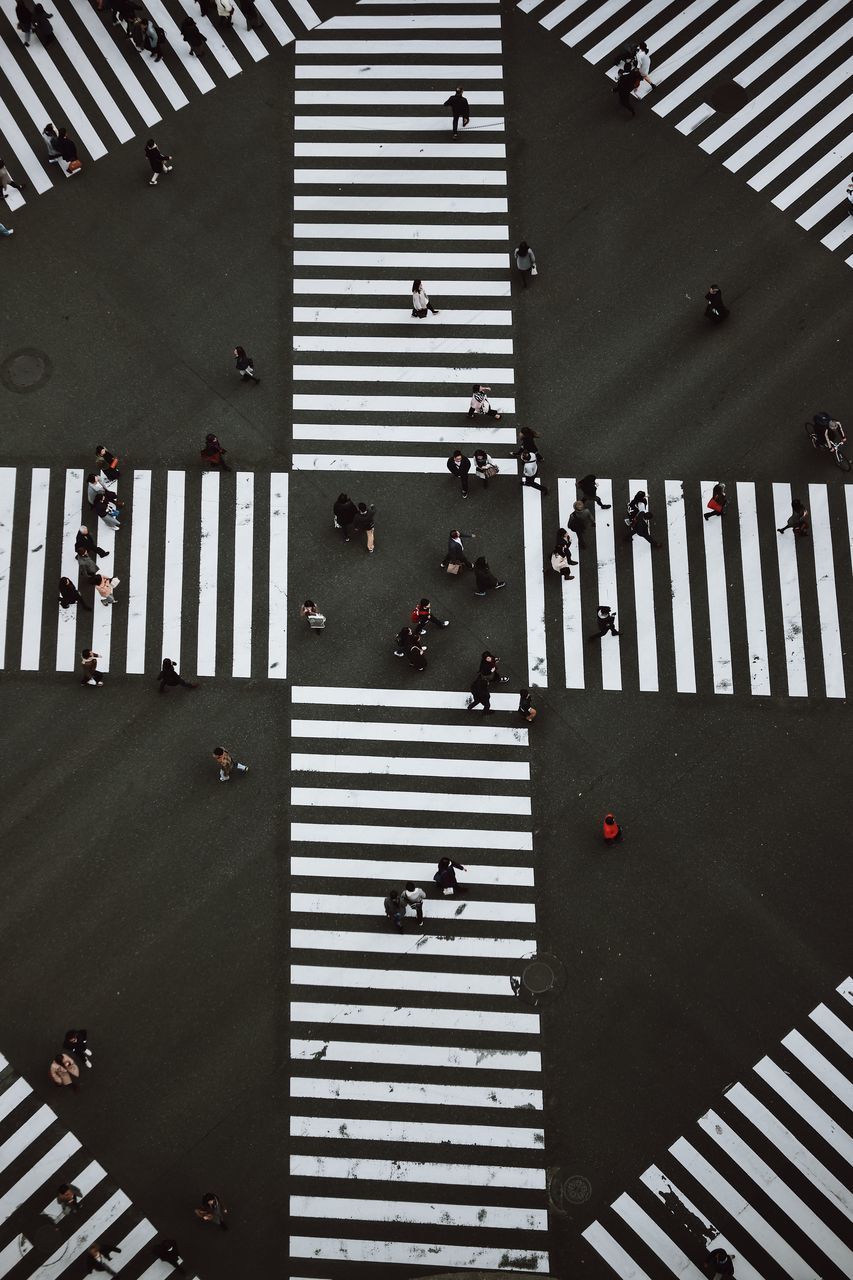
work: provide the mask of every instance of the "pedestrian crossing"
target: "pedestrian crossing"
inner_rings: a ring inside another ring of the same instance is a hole
[[[297,42],[294,101],[293,406],[295,447],[307,441],[320,451],[294,454],[293,470],[421,471],[444,465],[447,444],[511,445],[515,443],[510,290],[510,266],[501,28],[500,13],[489,3],[463,8],[437,0],[428,13],[376,2],[351,15],[332,18]],[[491,404],[505,415],[504,424],[482,417],[478,426],[466,417],[473,383],[491,385]],[[470,104],[470,123],[454,141],[445,100],[462,84]],[[412,315],[412,281],[420,278],[439,313],[420,319]],[[406,447],[415,443],[428,449],[416,456]],[[350,88],[350,83],[366,80],[370,88]]]
[[[615,0],[519,0],[518,9],[534,15],[545,29],[557,32],[564,43],[615,79],[615,64],[621,47],[628,41],[643,40],[649,46],[653,91],[643,82],[637,91],[653,114],[670,120],[681,134],[693,137],[703,151],[719,158],[729,171],[742,174],[752,190],[766,192],[776,209],[790,211],[799,227],[815,233],[827,250],[845,252],[852,247],[853,221],[845,194],[853,164],[853,111],[848,90],[853,61],[849,54],[853,25],[853,4],[848,0],[826,0],[822,3],[788,0],[768,5],[759,0],[694,0],[686,5],[669,0],[624,1]],[[852,267],[853,253],[844,260]]]
[[[853,1275],[853,1179],[853,1143],[848,1115],[853,1108],[853,978],[846,978],[826,1002],[813,1009],[805,1026],[786,1035],[772,1056],[761,1057],[749,1077],[727,1089],[719,1105],[702,1116],[693,1132],[674,1141],[659,1165],[651,1165],[640,1177],[638,1186],[618,1197],[582,1234],[593,1251],[621,1280],[657,1280],[672,1274],[691,1280],[700,1280],[707,1250],[721,1249],[732,1256],[737,1280],[756,1280],[783,1275],[799,1280]]]
[[[594,506],[595,528],[582,550],[573,535],[572,554],[579,561],[571,581],[562,580],[548,566],[546,624],[560,611],[565,687],[698,694],[843,698],[852,673],[846,669],[853,617],[853,485],[808,483],[793,489],[788,483],[759,484],[741,481],[728,487],[729,505],[723,518],[702,519],[715,482],[598,479],[598,498],[611,509]],[[629,499],[640,489],[648,492],[652,538],[662,543],[658,549],[637,536],[631,543],[624,516]],[[588,637],[596,634],[595,613],[600,603],[616,612],[619,636],[603,636],[599,648],[592,648]],[[810,536],[798,538],[785,526],[794,496],[800,496],[809,510]],[[558,481],[559,520],[565,528],[578,492],[573,477]]]
[[[69,672],[79,669],[81,648],[92,647],[99,655],[98,670],[139,675],[158,672],[163,656],[201,677],[216,676],[286,678],[289,473],[236,472],[234,476],[139,469],[127,473],[111,487],[125,504],[120,532],[110,529],[87,508],[84,470],[0,467],[0,669]],[[84,523],[107,555],[98,560],[99,571],[119,579],[113,607],[103,607],[75,559],[75,538]],[[59,576],[71,577],[92,613],[77,604],[64,610],[58,600]]]
[[[540,1021],[535,1005],[515,996],[512,983],[537,949],[528,734],[523,721],[503,723],[452,714],[466,703],[462,693],[297,686],[292,689],[291,826],[291,1261],[313,1260],[328,1278],[347,1274],[353,1263],[395,1264],[411,1276],[464,1267],[548,1273]],[[399,934],[383,909],[387,889],[410,881],[426,890],[423,930],[411,910]],[[465,895],[442,897],[432,879],[443,854],[468,869],[456,873]],[[516,711],[517,697],[496,693],[491,700],[500,711]]]
[[[79,1140],[62,1125],[53,1109],[41,1101],[29,1083],[15,1072],[5,1057],[0,1053],[0,1280],[8,1275],[14,1280],[49,1280],[82,1274],[83,1260],[90,1245],[100,1241],[102,1250],[119,1249],[110,1262],[128,1280],[165,1280],[175,1273],[170,1264],[157,1260],[157,1231],[97,1161],[92,1159]],[[78,1211],[63,1216],[55,1200],[59,1184],[72,1184],[82,1193]],[[196,1275],[187,1265],[186,1275]]]
[[[250,31],[238,6],[231,27],[223,31],[190,0],[145,0],[144,9],[164,32],[168,47],[161,61],[138,49],[106,4],[99,10],[87,0],[78,0],[53,11],[52,24],[57,39],[45,48],[34,33],[27,48],[16,26],[15,0],[0,0],[0,135],[7,164],[15,178],[28,184],[25,195],[11,188],[7,193],[10,210],[20,209],[31,192],[43,194],[64,181],[64,166],[48,163],[43,130],[48,120],[67,127],[78,146],[83,165],[102,158],[109,150],[141,134],[144,138],[165,117],[291,42],[321,22],[309,0],[257,0],[257,11],[264,26]],[[191,55],[178,27],[191,15],[208,42],[203,59]]]

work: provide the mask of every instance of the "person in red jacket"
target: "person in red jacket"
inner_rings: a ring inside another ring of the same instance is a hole
[[[603,822],[602,831],[605,843],[609,846],[614,844],[622,840],[622,830],[612,813],[606,814]]]

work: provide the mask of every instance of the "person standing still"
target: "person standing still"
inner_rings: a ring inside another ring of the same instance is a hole
[[[16,8],[15,6],[17,28],[21,33],[23,42],[26,47],[29,47],[34,15],[32,11],[24,0],[16,0]]]
[[[229,782],[233,769],[240,773],[249,772],[249,766],[236,760],[224,747],[215,747],[212,754],[219,767],[219,782]]]
[[[568,528],[576,535],[579,549],[586,550],[584,535],[589,529],[594,528],[594,519],[591,512],[587,509],[584,502],[578,498],[574,504],[568,522]]]
[[[354,529],[359,533],[363,532],[366,537],[366,549],[369,554],[374,554],[375,524],[374,520],[375,514],[375,505],[368,506],[363,502],[359,502],[353,522]]]
[[[145,155],[149,162],[153,174],[148,184],[153,186],[158,184],[161,173],[166,172],[171,172],[173,168],[172,156],[163,154],[153,138],[149,138],[145,146]]]
[[[386,916],[392,921],[398,932],[403,932],[403,922],[406,912],[406,904],[401,899],[399,890],[395,888],[391,888],[386,896],[384,900],[384,908]]]
[[[412,317],[422,318],[426,318],[428,311],[435,315],[441,314],[438,310],[432,306],[428,295],[421,279],[414,279],[412,286]]]
[[[616,628],[615,624],[616,620],[616,616],[607,605],[599,605],[596,617],[598,631],[587,638],[589,642],[602,639],[608,633],[618,637],[620,633]]]
[[[463,127],[467,127],[470,119],[469,104],[463,93],[462,87],[457,87],[453,95],[446,100],[444,105],[450,108],[452,113],[452,138],[457,140],[459,120],[462,119]]]
[[[418,923],[419,928],[423,929],[424,925],[423,910],[423,904],[426,897],[425,891],[421,888],[415,886],[413,882],[408,882],[406,885],[401,897],[407,907],[411,907],[415,913]]]
[[[260,380],[255,376],[253,358],[247,354],[244,348],[240,346],[236,346],[233,350],[236,368],[240,373],[243,383],[251,381],[255,384],[259,384]]]
[[[515,264],[521,275],[523,287],[527,289],[528,279],[537,274],[535,255],[525,240],[514,250]]]
[[[462,497],[466,499],[469,495],[468,478],[471,467],[471,462],[463,453],[461,449],[456,449],[448,459],[446,465],[450,474],[460,480]]]

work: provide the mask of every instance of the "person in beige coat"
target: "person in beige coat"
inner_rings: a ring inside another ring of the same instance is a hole
[[[101,598],[102,606],[114,605],[115,601],[113,592],[120,582],[120,578],[97,574],[93,577],[93,581],[96,591]]]

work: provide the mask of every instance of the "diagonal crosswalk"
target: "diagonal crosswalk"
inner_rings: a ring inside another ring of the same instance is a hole
[[[522,1269],[533,1274],[548,1272],[539,1016],[534,1005],[515,997],[511,983],[536,948],[529,750],[525,723],[467,722],[447,713],[465,702],[463,694],[303,686],[293,688],[291,824],[291,1259],[333,1263],[371,1262],[409,1267]],[[389,886],[404,887],[409,880],[427,890],[422,931],[412,910],[399,934],[382,909]],[[445,854],[468,869],[457,873],[465,895],[443,897],[432,880],[439,857]],[[356,820],[365,795],[380,813],[374,826]],[[516,710],[518,698],[496,693],[491,701],[500,711]]]
[[[845,194],[853,163],[853,111],[848,90],[853,61],[849,54],[853,25],[853,4],[848,0],[826,0],[821,4],[792,0],[767,5],[760,0],[699,0],[679,6],[668,0],[632,1],[608,0],[520,0],[519,9],[532,14],[546,30],[557,32],[564,43],[615,79],[614,63],[624,42],[643,39],[652,56],[651,77],[655,87],[646,107],[686,136],[693,136],[703,151],[719,157],[726,168],[741,174],[752,189],[767,192],[775,208],[791,211],[799,227],[816,233],[830,252],[850,246],[853,224]],[[636,92],[643,99],[651,92],[644,82]],[[853,267],[853,253],[845,261]]]
[[[695,1131],[674,1141],[660,1163],[645,1170],[634,1193],[624,1193],[582,1234],[593,1250],[621,1280],[657,1280],[672,1274],[700,1280],[707,1250],[723,1249],[734,1258],[734,1274],[741,1280],[783,1275],[794,1278],[853,1275],[853,1177],[853,1140],[850,1136],[850,1113],[853,1108],[853,979],[847,977],[825,1003],[812,1010],[803,1031],[795,1030],[785,1036],[774,1054],[756,1063],[750,1076],[728,1088],[720,1104],[700,1118]]]
[[[129,1197],[113,1182],[106,1170],[86,1153],[79,1140],[64,1128],[51,1107],[41,1102],[27,1081],[18,1075],[0,1053],[0,1278],[10,1276],[12,1280],[44,1280],[81,1274],[82,1260],[91,1244],[100,1241],[103,1249],[118,1250],[110,1262],[128,1280],[164,1280],[175,1272],[170,1264],[157,1260],[157,1232],[153,1225],[139,1214]],[[64,1217],[55,1200],[58,1186],[64,1182],[75,1186],[81,1194],[79,1210]]]
[[[76,0],[55,10],[51,21],[57,38],[45,49],[35,34],[26,48],[16,28],[15,0],[0,0],[0,134],[3,140],[3,154],[11,171],[29,184],[25,194],[9,189],[8,208],[19,209],[32,192],[43,194],[64,181],[64,167],[48,164],[42,131],[48,120],[66,126],[75,140],[84,166],[105,156],[110,149],[148,132],[172,111],[185,107],[195,95],[207,93],[321,22],[308,0],[258,0],[257,9],[264,27],[250,31],[238,7],[231,29],[221,30],[189,0],[145,0],[144,9],[165,34],[168,46],[161,61],[138,49],[106,5],[99,13],[88,0]],[[203,60],[191,55],[178,27],[190,15],[209,42]]]

